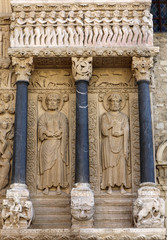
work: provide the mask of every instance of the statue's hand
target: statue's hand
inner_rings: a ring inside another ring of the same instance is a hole
[[[57,137],[60,137],[62,134],[62,129],[58,129],[55,133],[56,138]]]
[[[48,137],[53,137],[54,135],[54,133],[50,131],[46,131],[45,135]]]

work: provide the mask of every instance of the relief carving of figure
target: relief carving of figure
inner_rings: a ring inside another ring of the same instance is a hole
[[[0,190],[1,190],[8,184],[9,178],[9,174],[11,162],[12,157],[13,153],[13,142],[12,140],[14,136],[13,122],[12,121],[4,120],[0,125]]]
[[[146,44],[151,44],[152,46],[153,42],[153,38],[152,25],[153,24],[152,21],[152,16],[148,10],[144,10],[143,13],[142,22],[142,26],[141,30],[143,35],[143,43]]]
[[[78,38],[78,43],[76,40],[76,44],[80,46],[83,46],[84,38],[83,23],[83,11],[79,11],[78,14],[77,18],[76,16],[76,22],[77,26],[76,27],[76,31],[78,36],[77,40]]]
[[[109,46],[111,45],[111,41],[113,34],[113,32],[111,26],[112,18],[111,20],[111,15],[109,11],[106,11],[105,14],[105,18],[101,19],[103,20],[103,30],[104,34],[102,40],[102,44],[105,46]]]
[[[23,11],[19,13],[19,18],[17,19],[16,17],[16,25],[14,29],[15,47],[16,46],[23,46],[24,44],[24,36],[25,34],[23,32],[23,27],[26,23],[25,16],[25,12]]]
[[[46,112],[42,114],[39,119],[38,126],[38,130],[40,143],[39,158],[39,175],[40,173],[39,179],[38,188],[44,192],[42,193],[48,194],[51,187],[55,189],[59,195],[62,188],[67,188],[68,184],[67,177],[68,155],[68,122],[67,118],[64,113],[60,112],[63,105],[62,97],[58,94],[54,93],[51,93],[46,96],[45,100]]]
[[[34,42],[35,44],[34,39],[35,36],[34,31],[33,24],[35,24],[36,20],[34,20],[36,13],[32,11],[32,12],[29,13],[29,18],[27,18],[26,27],[24,28],[25,38],[25,45],[27,46],[31,45],[29,46],[34,46]]]
[[[101,189],[108,189],[107,193],[111,194],[112,190],[115,186],[121,188],[121,193],[126,193],[125,188],[130,188],[129,172],[130,174],[129,145],[129,124],[127,115],[121,112],[121,110],[123,103],[123,99],[121,95],[117,93],[110,93],[105,95],[104,102],[105,109],[109,111],[102,115],[101,122],[102,146],[102,178]]]
[[[139,44],[141,44],[142,34],[140,28],[141,21],[140,20],[138,16],[138,12],[137,11],[133,11],[133,17],[134,17],[131,24],[133,25],[132,32],[133,30],[133,35],[132,44],[136,45],[135,44],[141,45]]]
[[[124,10],[123,12],[122,23],[123,24],[122,28],[123,34],[122,43],[126,45],[127,44],[131,44],[133,33],[132,35],[132,31],[129,25],[131,21],[133,20],[129,19],[128,18],[129,13],[128,10]]]
[[[85,27],[85,38],[84,45],[88,46],[89,44],[89,46],[92,45],[93,32],[91,24],[93,21],[91,17],[92,17],[92,15],[90,11],[86,11],[88,12],[85,12],[85,17],[84,21]]]
[[[116,43],[120,43],[122,38],[122,32],[120,26],[121,19],[119,19],[120,13],[118,10],[116,10],[113,12],[113,16],[115,17],[112,18],[113,26],[113,30],[114,34],[112,39],[112,43],[114,44]]]
[[[56,34],[55,29],[53,25],[54,24],[56,23],[55,16],[56,18],[56,13],[57,12],[53,11],[50,13],[50,17],[46,19],[47,24],[46,31],[46,45],[49,45],[47,46],[51,45],[56,46],[57,44]]]
[[[102,37],[103,33],[102,29],[100,25],[100,24],[102,21],[100,17],[101,17],[100,11],[96,11],[94,14],[94,19],[93,23],[94,21],[93,32],[94,33],[93,40],[93,45],[95,44],[99,45],[101,42]]]
[[[68,37],[69,41],[69,45],[72,46],[73,46],[77,43],[75,42],[78,42],[78,37],[77,33],[75,29],[75,26],[74,25],[76,20],[74,15],[74,11],[70,11],[68,14],[69,18],[67,18],[67,24],[68,22],[67,30],[69,38]]]
[[[56,31],[58,40],[57,39],[58,43],[58,46],[68,45],[68,33],[67,33],[65,28],[64,25],[66,22],[67,24],[67,19],[65,19],[66,15],[65,11],[60,11],[58,15],[58,17],[56,21],[57,21],[57,27]]]
[[[36,19],[36,23],[37,25],[35,29],[36,43],[37,46],[41,46],[40,45],[44,46],[45,44],[45,40],[46,36],[44,26],[42,25],[46,24],[46,19],[45,21],[46,14],[47,13],[43,11],[40,13],[40,17]]]

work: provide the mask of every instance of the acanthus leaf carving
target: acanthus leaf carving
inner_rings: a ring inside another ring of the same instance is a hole
[[[151,75],[151,70],[153,66],[153,59],[151,56],[150,58],[144,57],[133,57],[132,60],[132,69],[134,73],[134,77],[135,77],[137,81],[146,80],[146,81],[150,81]]]
[[[31,75],[31,71],[33,70],[33,57],[23,58],[25,57],[20,58],[14,57],[12,57],[12,64],[14,68],[16,76],[16,81],[25,81],[29,82],[29,79]]]

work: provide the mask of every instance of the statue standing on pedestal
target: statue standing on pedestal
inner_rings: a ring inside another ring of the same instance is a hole
[[[38,188],[42,190],[46,194],[48,194],[50,188],[56,188],[57,193],[61,194],[61,189],[68,187],[67,176],[68,154],[68,122],[67,118],[64,113],[60,113],[60,109],[63,105],[63,101],[59,94],[51,93],[46,96],[45,101],[46,109],[47,111],[41,115],[39,119],[38,128],[39,139],[41,144],[39,154],[39,172],[40,176],[39,181]]]
[[[102,146],[102,179],[101,188],[104,189],[108,188],[108,193],[111,194],[112,192],[112,188],[116,186],[121,188],[121,193],[126,193],[124,188],[128,188],[130,183],[129,184],[128,176],[130,171],[129,152],[129,124],[127,115],[121,112],[122,100],[123,102],[121,95],[117,93],[111,93],[105,95],[107,96],[104,100],[104,105],[108,108],[108,112],[106,112],[102,115],[101,122]]]

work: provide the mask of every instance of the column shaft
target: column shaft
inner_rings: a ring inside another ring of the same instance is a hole
[[[26,181],[26,163],[27,143],[27,116],[28,96],[28,82],[24,81],[19,81],[15,84],[17,85],[16,92],[16,99],[15,118],[15,122],[14,143],[13,163],[12,176],[12,183],[23,183],[23,185]]]
[[[89,145],[88,124],[88,82],[83,80],[78,80],[80,81],[76,81],[76,161],[75,178],[75,182],[78,183],[89,183]]]
[[[146,182],[155,182],[154,173],[154,162],[153,147],[152,128],[151,111],[150,98],[149,85],[149,81],[141,80],[137,82],[138,84],[138,88],[139,108],[139,112],[140,132],[140,163],[141,179],[141,183]]]

